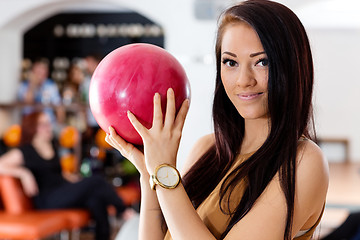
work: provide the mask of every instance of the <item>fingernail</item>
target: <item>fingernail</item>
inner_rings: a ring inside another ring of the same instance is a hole
[[[174,92],[172,88],[169,88],[167,92],[169,94],[174,94]]]
[[[190,104],[190,100],[188,99],[185,100],[187,106],[191,105]]]
[[[128,118],[131,119],[132,118],[132,114],[128,109],[127,114]]]

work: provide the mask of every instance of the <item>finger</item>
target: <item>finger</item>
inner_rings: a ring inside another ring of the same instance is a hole
[[[172,127],[172,126],[174,123],[176,112],[175,100],[175,96],[174,92],[172,88],[169,88],[167,92],[167,102],[166,109],[165,122],[164,126],[167,127]]]
[[[115,129],[111,127],[110,129],[109,127],[110,134],[108,138],[112,145],[116,146],[115,148],[119,150],[122,155],[133,163],[139,171],[139,163],[137,163],[137,162],[142,160],[144,156],[143,153],[132,144],[127,142],[116,133]]]
[[[105,141],[110,145],[113,147],[114,147],[110,139],[110,135],[107,134],[105,137]]]
[[[114,129],[111,129],[109,128],[111,134],[107,137],[109,144],[119,151],[123,156],[127,158],[131,155],[131,151],[133,150],[134,146],[131,144],[127,142],[118,135],[116,133]]]
[[[106,132],[105,141],[113,147],[114,147],[112,142],[110,138],[110,133],[107,133]],[[109,132],[110,132],[110,126],[109,128]]]
[[[131,161],[138,170],[138,171],[143,172],[146,167],[144,167],[144,154],[132,144],[127,142],[119,136],[116,132],[114,128],[110,127],[109,128],[110,135],[107,135],[106,138],[109,142],[110,145],[115,146],[116,149],[126,158]]]
[[[110,133],[108,138],[114,145],[118,145],[122,146],[126,144],[126,141],[121,138],[117,133],[115,129],[111,126],[109,128],[109,133]],[[117,144],[114,144],[115,143]]]
[[[130,148],[132,148],[131,144],[128,143],[122,138],[117,134],[114,128],[110,126],[109,129],[110,135],[108,135],[109,144],[113,146],[115,148],[119,150],[122,154],[126,153],[129,149]]]
[[[114,148],[117,149],[117,147],[114,142],[112,138],[111,139],[110,135],[108,135],[105,137],[105,141]]]
[[[119,137],[119,138],[116,136],[110,136],[110,134],[108,138],[109,140],[111,145],[115,147],[124,157],[130,160],[132,160],[131,157],[133,154],[132,152],[136,149],[135,148],[132,144],[128,143]],[[119,142],[124,141],[121,143]]]
[[[161,97],[159,93],[155,93],[153,100],[153,120],[152,127],[154,128],[158,127],[162,127],[163,123],[163,116],[161,106]]]
[[[130,121],[132,125],[142,138],[145,138],[143,137],[147,135],[146,134],[148,130],[148,129],[141,124],[134,114],[129,111],[127,112],[127,116]]]
[[[121,155],[125,156],[125,152],[124,148],[120,145],[110,136],[108,137],[109,141],[108,139],[109,142],[108,142],[114,149],[118,150],[121,154]]]
[[[114,148],[117,148],[116,144],[112,137],[111,136],[112,127],[109,127],[109,130],[110,134],[106,134],[105,141],[109,144]]]
[[[175,124],[175,128],[177,128],[181,131],[184,125],[185,121],[189,108],[189,103],[190,105],[189,99],[186,99],[182,104],[182,105],[176,117]]]

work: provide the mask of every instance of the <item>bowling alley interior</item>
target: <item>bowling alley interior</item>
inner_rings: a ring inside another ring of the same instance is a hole
[[[90,104],[94,95],[89,94],[95,71],[103,59],[114,50],[132,44],[151,44],[164,49],[177,59],[183,68],[189,81],[190,108],[185,122],[177,158],[177,168],[181,170],[196,141],[203,136],[213,132],[212,109],[216,73],[215,58],[215,37],[218,18],[223,10],[242,0],[186,0],[178,1],[156,0],[0,0],[0,239],[62,239],[77,239],[84,240],[101,239],[93,211],[88,210],[81,204],[67,208],[59,207],[62,197],[49,200],[44,210],[39,208],[39,187],[27,167],[34,169],[34,174],[43,173],[42,186],[50,192],[57,186],[41,164],[37,166],[32,158],[48,156],[40,159],[57,159],[56,170],[69,181],[78,181],[84,179],[101,179],[104,187],[89,186],[90,192],[98,192],[100,188],[110,188],[115,203],[104,205],[110,240],[138,240],[138,231],[141,194],[139,178],[140,174],[131,162],[105,141],[108,129],[98,125],[100,117],[92,113],[99,110]],[[274,0],[292,9],[302,22],[309,37],[314,64],[314,83],[313,104],[316,140],[328,162],[329,170],[329,184],[323,216],[312,239],[321,239],[341,226],[350,215],[360,213],[360,82],[357,63],[360,52],[360,1],[353,0]],[[143,95],[147,88],[140,84],[132,94]],[[29,149],[23,146],[39,138],[44,141]],[[19,167],[26,177],[18,171],[5,169],[5,164]],[[360,218],[354,227],[358,236],[350,239],[360,239]],[[109,107],[106,114],[110,115],[117,110]],[[35,120],[26,119],[34,113],[38,113]],[[142,65],[134,63],[127,68],[138,68]],[[107,90],[114,86],[103,84],[101,88]],[[72,192],[64,191],[63,195],[77,195]],[[130,98],[125,92],[121,98]],[[81,192],[81,185],[77,191]]]

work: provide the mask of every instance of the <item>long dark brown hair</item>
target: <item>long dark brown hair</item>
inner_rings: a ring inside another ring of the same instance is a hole
[[[21,138],[20,145],[24,145],[31,144],[32,141],[37,131],[38,121],[40,117],[43,113],[39,111],[35,111],[33,112],[32,112],[23,116],[22,118],[21,125]]]
[[[215,138],[215,143],[194,165],[184,177],[184,186],[195,208],[199,206],[218,184],[236,160],[244,137],[244,121],[226,94],[220,75],[221,63],[221,46],[223,34],[228,25],[243,22],[248,23],[257,33],[268,57],[269,63],[268,96],[268,104],[270,131],[266,140],[260,148],[247,160],[229,174],[221,186],[220,195],[220,207],[223,212],[230,215],[231,219],[221,238],[224,238],[231,228],[249,212],[258,198],[276,174],[279,173],[281,186],[287,203],[287,215],[284,239],[291,239],[292,225],[294,210],[296,159],[298,140],[302,135],[311,138],[309,129],[313,131],[312,112],[313,68],[312,56],[308,39],[304,28],[297,16],[289,9],[281,4],[265,0],[249,0],[227,9],[220,18],[216,43],[216,63],[217,67],[216,84],[213,105],[213,119]],[[234,188],[246,178],[246,188],[242,198],[235,209],[230,209],[229,199]]]

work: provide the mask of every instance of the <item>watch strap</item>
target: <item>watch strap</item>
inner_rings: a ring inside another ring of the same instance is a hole
[[[155,176],[154,175],[150,175],[149,181],[150,187],[152,190],[156,190],[156,185],[157,185],[155,181],[154,180]]]

